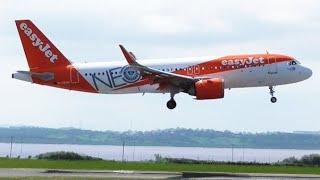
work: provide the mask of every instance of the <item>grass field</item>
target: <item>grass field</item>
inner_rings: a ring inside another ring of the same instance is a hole
[[[226,172],[249,173],[273,173],[296,174],[320,174],[320,167],[309,167],[287,166],[265,165],[240,165],[218,164],[211,165],[209,164],[186,164],[164,163],[142,162],[124,162],[102,161],[83,161],[85,160],[77,161],[53,160],[18,159],[14,159],[0,158],[0,168],[35,168],[58,169],[76,169],[99,170],[127,170],[150,171],[160,171],[181,172],[185,171],[208,172]]]

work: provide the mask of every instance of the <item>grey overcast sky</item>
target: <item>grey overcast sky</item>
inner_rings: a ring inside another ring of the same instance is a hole
[[[219,0],[135,0],[100,0],[72,0],[38,1],[0,0],[0,97],[1,101],[0,116],[0,126],[17,126],[21,125],[51,127],[73,127],[98,130],[149,130],[180,127],[253,132],[306,130],[320,130],[319,106],[320,96],[319,74],[320,66],[319,52],[320,44],[320,0],[241,0]],[[27,64],[14,21],[18,19],[31,19],[72,62],[125,61],[118,47],[119,42],[123,44],[140,58],[154,58],[223,55],[247,53],[260,53],[269,52],[286,54],[296,57],[302,64],[312,68],[314,77],[301,83],[276,87],[277,104],[270,104],[269,99],[268,88],[228,89],[223,100],[197,101],[190,96],[182,94],[175,96],[179,106],[173,111],[167,110],[165,103],[170,98],[168,94],[107,95],[89,94],[46,87],[11,79],[11,73],[17,70],[27,70]]]

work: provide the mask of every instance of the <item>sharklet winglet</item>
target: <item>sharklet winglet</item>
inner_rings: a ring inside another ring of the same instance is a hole
[[[132,52],[129,52],[124,48],[125,47],[120,44],[119,46],[128,63],[130,65],[138,64],[136,62],[136,58],[133,54]]]

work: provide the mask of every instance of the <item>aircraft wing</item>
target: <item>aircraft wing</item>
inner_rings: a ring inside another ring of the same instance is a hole
[[[159,70],[142,65],[137,62],[135,56],[132,52],[128,52],[122,45],[119,45],[129,65],[130,65],[138,69],[143,77],[149,77],[149,78],[154,80],[154,83],[168,82],[168,83],[184,90],[188,90],[196,81],[201,80],[198,78],[194,78],[187,76]]]

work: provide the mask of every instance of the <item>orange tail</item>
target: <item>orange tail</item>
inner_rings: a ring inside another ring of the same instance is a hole
[[[29,20],[19,20],[15,21],[28,63],[30,71],[19,71],[16,73],[12,74],[12,78],[35,83],[38,84],[73,90],[83,91],[88,92],[97,92],[82,76],[78,71],[68,60],[42,32]]]
[[[50,69],[52,68],[66,66],[71,64],[67,59],[43,33],[29,20],[15,20],[16,24],[19,34],[29,66],[31,72],[36,72],[39,70]]]

